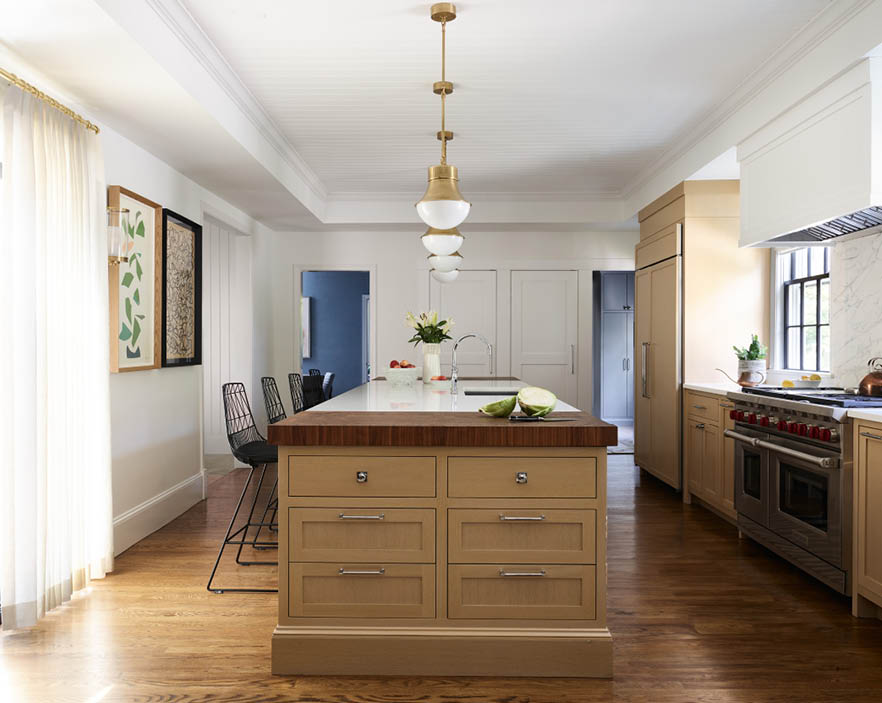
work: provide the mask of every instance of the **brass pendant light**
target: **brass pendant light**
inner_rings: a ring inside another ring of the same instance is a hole
[[[431,255],[430,261],[441,261],[435,257],[443,257],[448,266],[453,256],[461,258],[457,250],[464,239],[456,228],[468,214],[471,205],[462,196],[458,187],[458,174],[455,166],[447,164],[447,142],[453,139],[453,132],[446,130],[446,96],[453,92],[453,83],[446,80],[446,24],[456,18],[456,9],[454,3],[435,3],[431,8],[431,19],[442,24],[442,79],[433,84],[433,92],[441,97],[441,129],[436,136],[441,142],[441,155],[440,164],[428,167],[428,188],[416,206],[419,216],[430,227],[422,237],[422,242]],[[455,269],[444,271],[433,269],[432,274],[438,280],[445,282],[456,277]]]

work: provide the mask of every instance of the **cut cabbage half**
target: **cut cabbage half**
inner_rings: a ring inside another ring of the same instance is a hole
[[[556,396],[551,392],[545,389],[537,387],[525,387],[520,390],[517,396],[518,403],[523,413],[528,416],[544,416],[552,412],[557,402]]]
[[[518,396],[513,396],[509,398],[489,403],[479,408],[479,412],[494,417],[508,417],[514,410]]]

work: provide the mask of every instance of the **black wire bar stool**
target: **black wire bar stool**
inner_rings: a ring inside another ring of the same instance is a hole
[[[304,399],[303,382],[301,374],[293,372],[288,374],[289,385],[292,402],[292,408],[294,415],[304,410]]]
[[[277,387],[274,377],[261,377],[261,383],[268,420],[269,424],[274,424],[286,418],[287,415]],[[261,519],[261,523],[266,523],[267,513],[271,512],[269,522],[269,531],[278,532],[277,516],[278,506],[278,475]],[[252,545],[255,550],[270,549],[266,546],[259,546],[258,540],[262,527],[258,526]]]
[[[227,383],[222,386],[222,391],[228,440],[235,459],[251,466],[207,584],[207,590],[216,593],[232,592],[245,593],[278,593],[278,588],[232,587],[217,587],[212,584],[225,549],[229,545],[237,545],[236,563],[244,566],[257,565],[276,565],[277,561],[242,561],[242,550],[244,545],[268,548],[278,547],[278,542],[263,542],[249,538],[248,532],[250,528],[272,527],[271,522],[254,522],[254,514],[268,465],[278,462],[277,449],[260,434],[255,424],[243,383]],[[247,520],[244,525],[234,531],[235,524],[258,467],[261,469],[255,488]]]

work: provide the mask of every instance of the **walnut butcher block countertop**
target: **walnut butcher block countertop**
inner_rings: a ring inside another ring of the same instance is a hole
[[[410,446],[493,447],[591,447],[616,445],[618,428],[584,412],[556,412],[555,417],[574,417],[573,421],[555,422],[515,423],[503,418],[486,417],[475,412],[400,412],[340,411],[318,412],[308,411],[269,426],[268,437],[272,444],[287,446]]]

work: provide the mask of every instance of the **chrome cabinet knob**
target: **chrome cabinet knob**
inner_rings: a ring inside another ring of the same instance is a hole
[[[528,477],[527,472],[516,472],[515,478],[516,484],[526,484],[528,481]]]
[[[368,471],[356,471],[356,481],[359,483],[366,483],[368,480]]]

